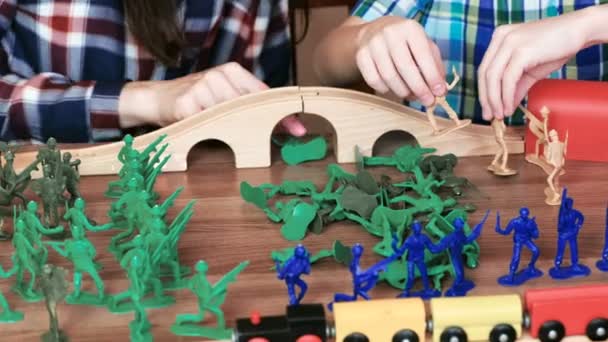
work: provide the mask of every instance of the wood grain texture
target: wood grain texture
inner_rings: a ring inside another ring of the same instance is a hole
[[[364,155],[369,155],[377,139],[387,132],[396,131],[405,131],[413,135],[422,146],[437,148],[437,153],[453,153],[458,156],[471,156],[494,155],[499,150],[491,127],[484,125],[470,125],[448,134],[434,135],[425,113],[380,97],[350,90],[321,87],[283,87],[241,97],[210,108],[179,122],[136,138],[133,143],[134,147],[143,149],[163,134],[168,135],[163,143],[170,143],[166,151],[174,157],[164,166],[164,171],[183,171],[188,169],[187,157],[193,146],[204,140],[219,140],[230,146],[235,155],[236,168],[250,168],[267,167],[271,165],[271,154],[269,143],[274,129],[283,118],[296,113],[309,113],[321,116],[332,125],[336,133],[336,155],[339,163],[355,163],[355,146],[359,147]],[[70,149],[72,156],[83,161],[80,169],[81,175],[104,175],[117,174],[121,166],[115,157],[123,145],[122,141],[108,144],[81,149]],[[506,134],[505,141],[510,152],[516,154],[524,152],[523,137],[516,134]],[[22,169],[35,159],[35,153],[21,153],[16,156],[15,163],[16,169]],[[438,117],[437,122],[439,130],[451,129],[455,124],[451,120]],[[246,134],[252,131],[257,134]]]
[[[162,175],[157,182],[157,190],[165,197],[182,184],[185,188],[170,216],[192,199],[196,199],[195,213],[180,244],[181,261],[192,266],[198,259],[205,259],[210,265],[210,277],[213,282],[241,261],[250,260],[251,264],[230,288],[225,310],[227,321],[233,324],[236,318],[248,316],[251,311],[258,310],[264,315],[283,313],[287,300],[286,288],[271,270],[270,251],[291,245],[280,236],[279,226],[270,222],[261,211],[241,201],[238,184],[243,180],[255,184],[285,180],[309,179],[322,186],[326,181],[325,167],[332,159],[288,168],[278,161],[269,169],[235,169],[229,149],[206,145],[196,147],[190,158],[190,171]],[[556,216],[559,208],[544,205],[545,175],[540,169],[524,162],[520,155],[511,159],[511,167],[519,169],[519,175],[509,178],[495,177],[485,170],[492,157],[462,158],[457,168],[458,174],[469,177],[490,199],[480,197],[469,199],[480,207],[472,217],[473,222],[479,221],[486,209],[499,210],[505,220],[515,216],[520,206],[528,206],[539,223],[541,237],[538,241],[541,252],[540,267],[546,272],[550,266],[556,249]],[[608,194],[607,164],[568,162],[563,182],[575,200],[575,206],[585,214],[586,221],[579,239],[581,259],[591,267],[601,252],[604,240],[604,216]],[[589,278],[559,282],[545,276],[523,287],[507,288],[497,285],[496,278],[507,272],[512,250],[511,238],[493,233],[494,219],[490,219],[479,241],[481,248],[481,264],[477,270],[467,270],[467,275],[479,285],[470,295],[521,293],[527,288],[606,282],[608,276],[595,271]],[[133,318],[132,314],[114,315],[104,309],[61,304],[59,308],[60,324],[74,341],[128,341],[128,324]],[[16,324],[0,325],[1,341],[36,341],[49,325],[44,303],[27,304],[7,291],[14,279],[0,280],[0,286],[14,309],[25,311],[26,321]],[[304,302],[330,302],[334,292],[348,291],[350,284],[350,276],[347,269],[331,261],[324,261],[313,267],[312,274],[306,279],[311,287]],[[329,247],[336,238],[348,244],[362,242],[367,249],[362,265],[370,265],[375,259],[371,250],[377,240],[355,224],[340,223],[331,225],[323,235],[306,237],[305,244],[313,252]],[[196,299],[186,291],[176,292],[177,304],[169,308],[148,311],[156,341],[198,341],[202,339],[174,337],[169,330],[176,314],[196,311]],[[109,292],[116,293],[127,288],[126,275],[107,251],[108,240],[114,232],[88,233],[97,248],[104,269],[101,273]],[[89,214],[100,223],[108,222],[105,215],[110,202],[101,195],[112,176],[82,178],[82,191],[87,201]],[[371,293],[374,298],[393,298],[399,291],[382,284]],[[0,262],[5,268],[10,266],[11,244],[4,242],[0,252]],[[50,260],[71,269],[70,265],[51,251]],[[85,288],[94,290],[92,282],[85,276]],[[522,265],[530,258],[526,250],[523,254]],[[344,165],[349,170],[354,170],[354,165]],[[374,173],[386,171],[378,168]]]

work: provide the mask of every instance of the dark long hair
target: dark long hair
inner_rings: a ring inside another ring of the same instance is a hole
[[[182,28],[178,25],[176,0],[123,0],[123,4],[125,13],[126,23],[130,31],[139,43],[145,47],[154,57],[167,66],[178,66],[181,51],[184,45],[184,38]]]

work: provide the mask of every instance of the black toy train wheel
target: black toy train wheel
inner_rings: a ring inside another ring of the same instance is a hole
[[[343,342],[370,342],[369,338],[365,335],[364,334],[355,332],[348,335],[344,338]]]
[[[608,320],[604,318],[596,318],[589,322],[586,329],[586,334],[589,339],[593,341],[603,341],[608,339]]]
[[[442,333],[440,337],[440,342],[467,342],[468,338],[466,333],[462,328],[458,327],[447,327]]]
[[[419,342],[419,337],[416,332],[413,331],[408,329],[398,331],[394,336],[393,335],[392,342]]]
[[[489,340],[491,342],[514,342],[517,337],[517,333],[515,329],[511,325],[505,324],[499,324],[494,327],[490,333]]]
[[[553,342],[560,341],[564,338],[565,334],[565,329],[562,323],[555,321],[548,321],[543,323],[539,329],[538,336],[541,342]]]

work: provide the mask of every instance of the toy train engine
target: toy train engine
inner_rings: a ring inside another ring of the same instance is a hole
[[[328,330],[323,305],[319,304],[305,304],[294,306],[287,306],[287,315],[279,316],[261,317],[255,313],[248,319],[237,319],[235,332],[233,336],[233,342],[324,342],[328,341]]]

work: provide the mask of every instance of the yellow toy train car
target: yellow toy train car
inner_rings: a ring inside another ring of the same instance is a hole
[[[480,341],[501,342],[514,341],[522,335],[523,311],[521,299],[518,295],[503,295],[500,296],[460,297],[436,298],[431,300],[433,342]]]
[[[426,336],[426,318],[424,302],[419,298],[407,298],[403,299],[396,299],[334,303],[334,322],[336,341],[353,342],[376,341],[404,341],[413,342],[424,341]]]

